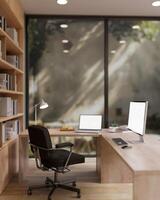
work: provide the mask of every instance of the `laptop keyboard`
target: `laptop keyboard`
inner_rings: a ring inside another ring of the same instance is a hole
[[[76,133],[99,133],[101,131],[95,130],[82,130],[78,129],[77,131],[76,129]]]

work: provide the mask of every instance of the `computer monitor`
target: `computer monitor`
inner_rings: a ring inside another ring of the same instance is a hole
[[[89,114],[81,114],[80,116],[79,125],[79,129],[82,130],[93,130],[98,131],[99,129],[99,132],[102,128],[102,115],[94,114],[93,115]]]
[[[148,101],[143,101],[145,102],[130,102],[129,112],[128,123],[128,129],[140,135],[140,142],[143,142],[143,135],[145,134],[146,126],[147,113],[148,107]]]

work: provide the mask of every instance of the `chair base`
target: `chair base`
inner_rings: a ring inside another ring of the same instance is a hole
[[[76,184],[75,180],[68,180],[63,182],[59,182],[55,179],[54,181],[48,177],[47,177],[44,185],[30,186],[28,187],[27,192],[28,195],[32,195],[32,190],[36,189],[47,188],[52,188],[48,196],[48,200],[51,200],[51,197],[56,188],[61,188],[69,191],[76,192],[77,194],[77,198],[80,198],[81,197],[80,190],[79,188],[76,188]],[[70,184],[73,186],[68,185]]]

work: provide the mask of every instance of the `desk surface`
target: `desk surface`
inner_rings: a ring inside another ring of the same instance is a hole
[[[72,137],[73,135],[73,137],[77,136],[75,137],[81,136],[79,137],[84,136],[99,137],[99,135],[101,135],[101,133],[85,133],[87,132],[81,133],[77,133],[74,131],[60,131],[60,129],[56,129],[52,128],[53,129],[48,129],[50,134],[50,136],[68,136]],[[26,131],[18,135],[21,137],[28,137],[28,130],[24,130]]]
[[[80,136],[78,137],[86,136],[97,137],[101,136],[104,140],[110,144],[110,145],[115,151],[124,161],[130,168],[130,169],[136,173],[142,173],[147,172],[160,173],[160,136],[151,134],[146,134],[144,137],[144,143],[132,144],[128,144],[133,147],[130,149],[123,149],[118,145],[113,142],[112,139],[113,138],[119,137],[125,140],[126,142],[131,141],[138,140],[139,136],[138,135],[131,132],[126,133],[118,132],[114,133],[110,133],[107,129],[104,129],[100,134],[90,133],[77,133],[74,131],[61,131],[58,129],[49,129],[49,132],[51,136],[66,136],[75,137]],[[28,131],[26,130],[25,132],[19,135],[21,139],[22,138],[28,137]]]
[[[123,149],[112,141],[112,138],[120,137],[121,138],[128,142],[129,141],[139,140],[139,136],[132,132],[124,133],[119,132],[115,133],[110,133],[106,130],[102,132],[102,136],[111,146],[120,157],[121,157],[134,173],[148,173],[146,172],[160,173],[160,136],[151,134],[146,134],[144,137],[144,143],[130,144],[131,143],[127,143],[133,147],[130,149]]]

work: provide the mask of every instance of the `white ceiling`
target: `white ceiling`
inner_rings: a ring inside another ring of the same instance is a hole
[[[40,14],[61,15],[97,15],[124,16],[160,16],[160,7],[153,7],[151,6],[152,0],[69,0],[68,4],[64,6],[61,6],[56,4],[56,0],[21,0],[26,14]]]

